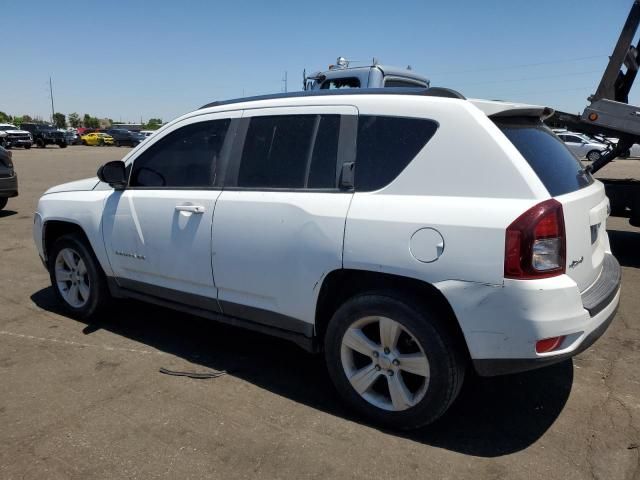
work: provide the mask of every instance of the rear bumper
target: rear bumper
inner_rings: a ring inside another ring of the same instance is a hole
[[[610,254],[606,254],[601,274],[593,286],[581,294],[573,280],[566,275],[540,280],[505,280],[504,286],[471,285],[460,282],[447,282],[443,285],[437,285],[449,301],[460,323],[474,366],[480,375],[489,376],[526,371],[558,362],[582,352],[596,341],[606,330],[614,318],[620,299],[621,270],[617,260]],[[566,337],[558,349],[548,353],[536,354],[535,345],[538,340],[560,336]]]
[[[18,186],[17,175],[11,176],[13,177],[0,178],[0,197],[14,197],[18,196]]]

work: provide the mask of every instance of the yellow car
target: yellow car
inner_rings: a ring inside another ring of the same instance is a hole
[[[81,136],[82,144],[85,145],[99,146],[106,145],[114,145],[114,138],[107,134],[99,132],[93,132]]]

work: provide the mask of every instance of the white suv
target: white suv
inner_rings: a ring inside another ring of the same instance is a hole
[[[466,99],[455,92],[431,88],[305,92],[214,103],[172,121],[121,160],[104,164],[95,178],[53,187],[41,197],[35,216],[34,239],[60,301],[76,316],[87,317],[109,304],[111,297],[131,297],[290,339],[312,351],[323,351],[332,380],[345,401],[371,420],[403,430],[430,423],[444,413],[458,394],[468,365],[484,376],[522,371],[566,359],[588,347],[607,329],[619,303],[620,267],[610,251],[605,225],[609,209],[604,189],[540,120],[552,111],[536,106]]]

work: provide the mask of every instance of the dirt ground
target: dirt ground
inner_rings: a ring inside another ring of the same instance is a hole
[[[31,238],[32,217],[39,195],[52,185],[93,175],[101,162],[121,158],[129,148],[73,146],[63,150],[58,148],[14,150],[14,162],[19,175],[20,193],[0,216],[0,479],[195,478],[305,478],[554,479],[640,479],[640,229],[630,227],[624,218],[610,218],[609,231],[613,250],[624,267],[621,305],[615,321],[602,339],[575,359],[534,372],[485,379],[470,375],[460,396],[446,416],[430,428],[404,434],[384,431],[364,424],[344,409],[330,383],[321,358],[313,356],[286,342],[136,302],[120,302],[112,314],[88,325],[61,314]],[[191,371],[226,370],[229,374],[215,379],[200,380],[162,375],[160,368]],[[625,160],[606,167],[602,174],[640,177],[640,160]]]

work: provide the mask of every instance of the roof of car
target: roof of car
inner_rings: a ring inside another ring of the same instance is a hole
[[[273,94],[219,101],[214,101],[199,108],[202,109],[232,104],[264,100],[326,96],[357,95],[405,95],[426,96],[452,98],[465,100],[466,98],[460,93],[454,90],[440,87],[420,88],[392,87],[394,88],[375,88],[324,90],[312,90],[284,93]]]

